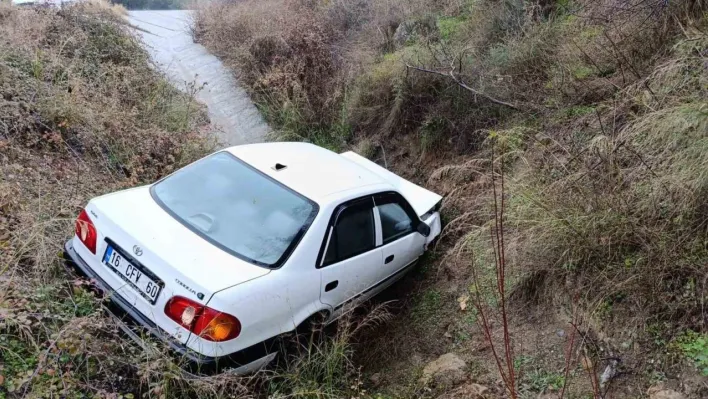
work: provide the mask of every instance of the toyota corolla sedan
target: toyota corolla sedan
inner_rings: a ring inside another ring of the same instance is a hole
[[[90,200],[75,222],[75,236],[65,244],[66,259],[108,295],[125,325],[139,326],[168,343],[172,350],[199,366],[228,365],[245,372],[267,365],[275,356],[273,341],[316,317],[332,322],[342,314],[343,307],[372,297],[406,273],[441,231],[439,208],[441,196],[414,184],[352,152],[340,154],[306,143],[268,143],[232,147],[207,156],[150,185],[108,194]]]

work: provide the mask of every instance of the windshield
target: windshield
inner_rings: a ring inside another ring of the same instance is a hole
[[[316,204],[243,162],[228,152],[219,152],[182,169],[153,186],[151,192],[158,203],[180,222],[215,245],[242,259],[261,266],[278,267],[292,251],[314,218],[318,209]]]

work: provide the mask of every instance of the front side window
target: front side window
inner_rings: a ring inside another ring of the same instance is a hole
[[[411,219],[402,207],[397,203],[394,202],[381,205],[377,205],[381,221],[382,234],[383,244],[393,241],[410,233],[413,231],[413,223]]]
[[[277,267],[282,264],[310,225],[319,209],[315,203],[255,169],[227,152],[220,152],[199,161],[179,171],[159,182],[151,188],[151,193],[158,203],[175,218],[193,231],[217,246],[240,258],[260,266]]]
[[[365,204],[348,207],[340,214],[332,231],[330,239],[327,247],[323,264],[327,265],[341,261],[368,251],[375,247],[375,224],[373,214],[373,205],[370,201]]]

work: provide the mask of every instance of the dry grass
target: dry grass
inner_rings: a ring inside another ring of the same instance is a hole
[[[81,3],[86,6],[88,12],[112,13],[119,17],[126,16],[127,14],[127,10],[125,6],[121,4],[117,3],[110,2],[106,0],[88,0]]]
[[[708,45],[704,19],[681,33],[670,47],[669,54],[607,101],[596,103],[581,115],[566,111],[558,119],[545,121],[538,129],[529,125],[491,132],[483,148],[500,153],[495,163],[506,166],[513,177],[508,185],[506,228],[514,298],[522,308],[534,303],[546,308],[581,304],[588,323],[582,334],[598,334],[598,345],[629,364],[637,376],[616,388],[616,396],[628,395],[627,387],[646,389],[655,375],[672,376],[683,366],[663,343],[678,339],[686,331],[705,331],[706,275],[708,223],[705,198],[708,187],[706,144],[708,128],[705,58]],[[444,205],[458,215],[446,225],[443,235],[456,240],[443,262],[448,270],[474,270],[487,277],[491,246],[484,238],[490,224],[488,201],[489,179],[483,179],[479,160],[469,160],[440,167],[431,176],[430,183],[448,192]],[[631,347],[621,347],[629,335],[642,344]],[[493,291],[493,283],[482,283],[484,291]],[[469,273],[457,273],[458,278],[469,278]]]
[[[404,20],[441,7],[421,1],[405,1],[383,2],[355,1],[314,2],[286,0],[209,4],[200,9],[196,16],[194,36],[236,68],[242,81],[249,87],[255,100],[268,118],[285,137],[310,140],[335,149],[341,148],[349,138],[353,128],[351,113],[371,113],[362,109],[362,102],[391,87],[393,79],[383,79],[383,87],[371,93],[366,87],[351,90],[350,85],[366,73],[381,52],[393,47],[395,27]],[[383,93],[384,101],[393,102],[396,93]],[[394,125],[398,118],[394,116],[388,124]]]

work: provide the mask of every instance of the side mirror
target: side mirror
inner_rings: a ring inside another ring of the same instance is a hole
[[[425,237],[427,237],[429,236],[431,231],[430,226],[423,222],[420,222],[417,227],[416,229],[418,233],[419,233]]]

